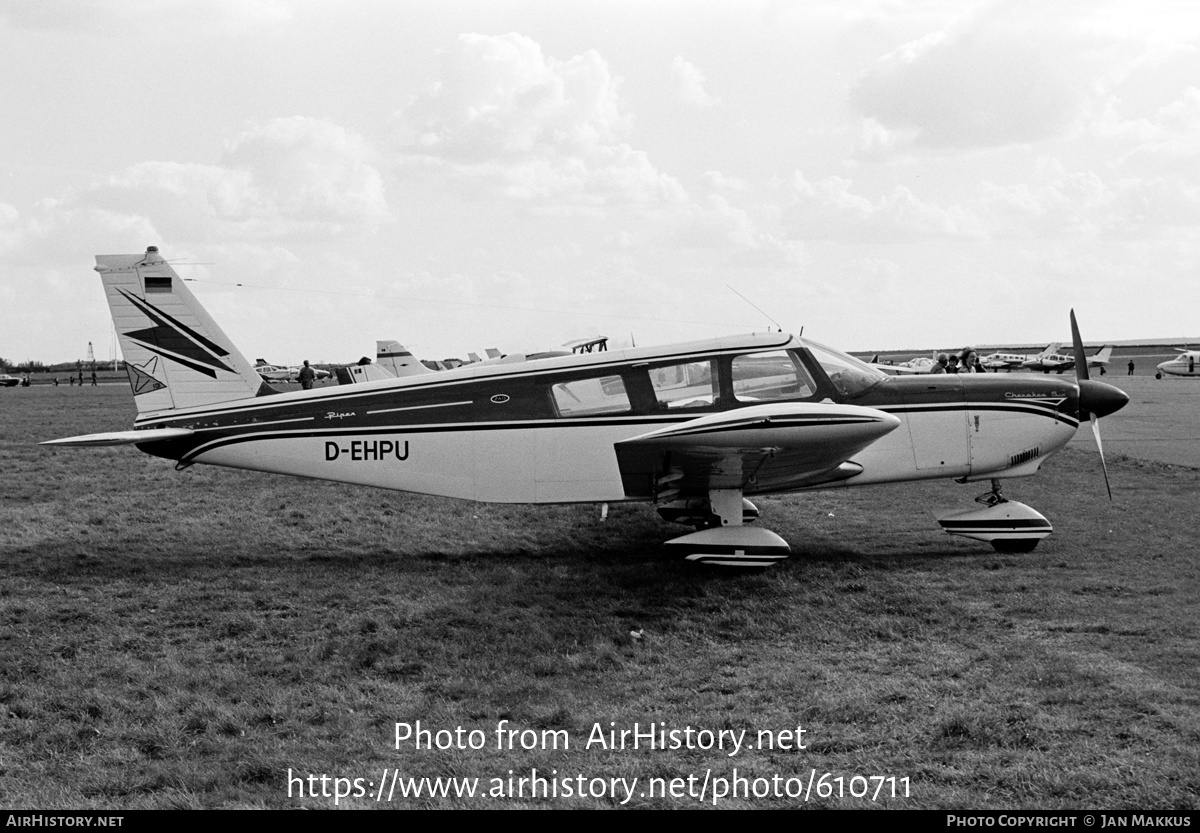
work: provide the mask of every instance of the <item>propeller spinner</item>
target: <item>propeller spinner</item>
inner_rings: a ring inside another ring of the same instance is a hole
[[[1128,396],[1121,390],[1111,385],[1090,379],[1088,364],[1073,308],[1070,313],[1071,328],[1076,371],[1079,390],[1079,419],[1089,418],[1100,457],[1107,491],[1111,502],[1112,496],[1099,428],[1099,418],[1110,414],[1122,408],[1128,401]]]

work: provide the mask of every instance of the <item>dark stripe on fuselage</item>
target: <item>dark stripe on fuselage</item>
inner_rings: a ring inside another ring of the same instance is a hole
[[[984,411],[1008,412],[1015,411],[1051,418],[1077,428],[1079,423],[1078,419],[1053,407],[1017,402],[967,402],[941,405],[874,406],[889,413],[902,414],[963,410],[979,412]]]
[[[680,418],[668,418],[636,417],[599,423],[593,419],[557,419],[538,421],[505,423],[501,422],[482,422],[439,424],[397,425],[372,427],[353,427],[349,426],[322,429],[300,428],[291,430],[249,431],[212,438],[196,443],[178,459],[186,461],[211,450],[238,443],[281,439],[301,439],[346,436],[374,436],[400,434],[407,435],[462,432],[527,430],[525,429],[595,427],[600,424],[643,425],[657,425],[663,422],[688,421]]]
[[[185,441],[173,441],[173,449],[180,455],[170,454],[171,458],[186,461],[211,450],[239,443],[284,439],[322,438],[352,435],[369,436],[539,429],[573,428],[624,425],[635,427],[689,422],[697,416],[672,414],[607,417],[573,418],[556,418],[515,421],[495,421],[366,425],[350,424],[324,428],[309,426],[287,429],[273,428],[267,431],[258,430],[254,422],[226,428],[198,429],[197,435]],[[1046,408],[1011,404],[994,406],[992,410],[1018,411],[1055,420],[1077,427],[1078,421]],[[978,402],[939,406],[921,406],[915,411],[926,413],[980,410]],[[745,430],[762,420],[749,420],[740,424],[715,426],[712,431]],[[814,424],[814,421],[773,419],[770,425],[775,428]],[[871,421],[840,418],[820,418],[818,425],[851,424]],[[202,434],[229,430],[238,431],[207,439]],[[678,437],[698,435],[704,430],[667,435]],[[915,410],[905,408],[884,408],[880,410],[903,412]]]

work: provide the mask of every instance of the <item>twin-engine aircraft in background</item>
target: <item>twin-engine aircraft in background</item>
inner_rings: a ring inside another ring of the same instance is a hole
[[[990,374],[890,377],[839,351],[781,332],[713,339],[685,344],[584,353],[518,362],[476,363],[451,370],[280,394],[265,385],[154,247],[144,254],[99,256],[97,263],[125,356],[138,412],[134,430],[51,441],[54,446],[136,445],[141,451],[176,461],[178,468],[202,463],[340,481],[469,500],[519,503],[652,502],[663,517],[698,528],[666,544],[691,561],[761,567],[788,557],[789,545],[772,531],[744,524],[758,515],[748,496],[940,478],[992,481],[976,508],[943,514],[938,521],[950,533],[989,542],[1001,551],[1029,551],[1053,528],[1032,508],[1000,496],[1000,479],[1030,475],[1073,436],[1081,420],[1110,414],[1127,403],[1124,392],[1088,379],[1084,363],[1076,381]]]
[[[1046,373],[1055,372],[1061,374],[1069,369],[1077,367],[1077,356],[1054,352],[1044,353],[1023,362],[1022,366],[1027,369]],[[1106,368],[1110,360],[1113,349],[1112,345],[1104,345],[1092,357],[1085,357],[1086,367],[1093,367]],[[1059,345],[1054,345],[1056,351]]]
[[[1175,348],[1181,354],[1168,361],[1156,365],[1157,375],[1160,379],[1162,374],[1195,377],[1200,375],[1200,350],[1191,350],[1184,348]]]
[[[986,369],[997,372],[1001,370],[1011,370],[1025,366],[1026,362],[1035,361],[1043,357],[1056,353],[1062,347],[1060,342],[1050,344],[1039,353],[1035,355],[996,352],[980,358],[980,362]]]

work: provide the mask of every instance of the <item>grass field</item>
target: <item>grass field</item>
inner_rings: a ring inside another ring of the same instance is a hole
[[[846,796],[809,794],[808,807],[1197,809],[1200,805],[1200,579],[1195,536],[1200,469],[1109,454],[1116,503],[1107,503],[1095,452],[1070,446],[1033,478],[1008,483],[1006,493],[1044,512],[1057,529],[1032,555],[1005,555],[940,533],[929,511],[968,504],[985,486],[941,482],[763,499],[763,523],[791,541],[792,560],[762,573],[728,576],[663,558],[658,544],[678,532],[643,505],[615,505],[605,523],[594,506],[524,507],[480,505],[198,466],[184,471],[130,449],[48,450],[37,440],[129,427],[134,411],[127,387],[0,390],[0,805],[16,808],[332,808],[333,797],[289,797],[289,772],[383,782],[393,774],[480,780],[478,797],[341,798],[339,807],[619,807],[626,794],[607,785],[602,796],[508,797],[509,774],[564,779],[640,779],[627,807],[709,807],[720,778],[776,779],[783,791],[836,775]],[[594,726],[747,731],[741,750],[586,748]],[[396,749],[396,724],[419,721],[427,729],[480,729],[485,749]],[[496,749],[499,721],[540,740],[567,738],[568,748]],[[759,730],[781,733],[801,726],[804,749],[760,749]],[[716,802],[721,807],[797,807],[802,799],[737,795]],[[855,775],[907,778],[893,783],[864,798]],[[673,797],[646,793],[651,781],[689,778]],[[496,778],[507,794],[488,797]]]

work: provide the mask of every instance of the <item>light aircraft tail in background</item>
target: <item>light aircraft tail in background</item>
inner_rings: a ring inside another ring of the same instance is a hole
[[[388,371],[392,377],[399,378],[412,375],[426,374],[434,372],[423,364],[407,349],[396,340],[376,340],[376,362],[378,366]]]
[[[1105,367],[1109,364],[1113,350],[1113,345],[1104,345],[1098,350],[1096,354],[1088,358],[1087,363],[1089,367]]]

